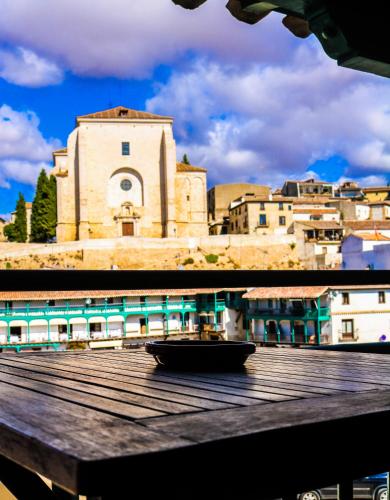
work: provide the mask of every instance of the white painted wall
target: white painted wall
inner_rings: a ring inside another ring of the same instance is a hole
[[[381,288],[368,290],[337,290],[331,301],[332,328],[331,337],[332,343],[336,344],[340,342],[342,329],[342,320],[352,319],[354,322],[355,340],[358,342],[378,342],[382,335],[385,335],[390,342],[390,290],[382,289]],[[342,305],[342,292],[349,292],[349,305]],[[385,303],[379,303],[379,291],[385,291]]]

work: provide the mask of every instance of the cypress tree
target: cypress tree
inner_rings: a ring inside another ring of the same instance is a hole
[[[184,154],[183,156],[182,163],[187,165],[191,165],[191,163],[190,162],[187,154]]]
[[[49,181],[45,170],[42,169],[38,178],[35,196],[32,204],[31,223],[31,242],[46,242],[49,237],[49,217],[51,201]]]
[[[27,241],[27,219],[25,199],[20,192],[16,207],[15,219],[14,223],[8,224],[4,229],[4,234],[7,238],[8,241],[17,242],[23,243]]]
[[[51,175],[49,179],[49,202],[48,225],[48,238],[53,238],[56,236],[57,216],[57,191],[56,180],[55,176]]]
[[[16,210],[14,226],[15,237],[17,242],[23,243],[27,241],[27,220],[26,205],[24,197],[20,192],[19,194],[19,198],[16,206]]]

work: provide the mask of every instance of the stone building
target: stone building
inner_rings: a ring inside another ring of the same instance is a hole
[[[7,223],[6,222],[4,219],[0,218],[0,242],[5,241],[6,241],[6,237],[4,235],[4,228]]]
[[[268,197],[270,193],[270,188],[262,185],[247,183],[232,183],[230,184],[219,184],[214,186],[207,192],[208,212],[208,219],[210,226],[210,234],[225,234],[229,232],[229,206],[232,201],[242,196],[249,195],[253,196],[254,195]]]
[[[314,179],[309,179],[302,181],[286,181],[283,186],[282,191],[283,196],[293,197],[314,196],[326,196],[333,197],[335,194],[335,186],[329,182],[317,181]]]
[[[229,234],[286,234],[293,221],[292,198],[276,196],[272,196],[272,198],[257,196],[244,196],[231,203],[229,213]]]
[[[119,106],[108,110],[77,117],[76,126],[69,136],[66,148],[54,152],[54,174],[57,179],[57,207],[58,211],[57,242],[96,238],[116,238],[124,236],[163,237],[178,237],[203,236],[208,235],[206,197],[206,169],[176,162],[176,147],[172,131],[173,119]]]

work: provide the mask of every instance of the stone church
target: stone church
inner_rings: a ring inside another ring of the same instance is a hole
[[[56,241],[61,242],[94,238],[117,238],[125,236],[137,236],[158,238],[204,236],[208,235],[206,169],[176,162],[176,147],[172,131],[173,118],[133,110],[120,106],[112,109],[77,117],[76,126],[69,136],[66,148],[53,152],[54,168],[52,172],[57,177],[58,220]]]

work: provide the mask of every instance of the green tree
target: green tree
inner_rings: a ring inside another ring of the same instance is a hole
[[[35,196],[32,204],[31,223],[31,242],[45,242],[50,238],[51,228],[52,198],[50,182],[44,169],[42,169],[38,178]]]
[[[4,229],[4,234],[7,238],[8,241],[11,241],[23,243],[27,241],[27,219],[25,199],[21,193],[19,193],[18,201],[16,206],[15,219],[14,223],[8,224]]]
[[[15,242],[16,240],[15,228],[15,224],[13,223],[9,223],[11,224],[5,225],[3,231],[4,235],[10,243],[11,242]]]
[[[17,242],[21,242],[23,243],[27,241],[27,220],[26,205],[24,197],[20,192],[19,197],[16,207],[15,222],[14,221],[16,240]]]
[[[48,223],[48,238],[53,238],[56,236],[57,216],[57,191],[56,180],[55,176],[51,175],[49,179],[49,197],[48,204],[49,202]]]
[[[187,154],[184,154],[183,156],[182,163],[187,165],[191,165],[191,163],[190,162]]]

